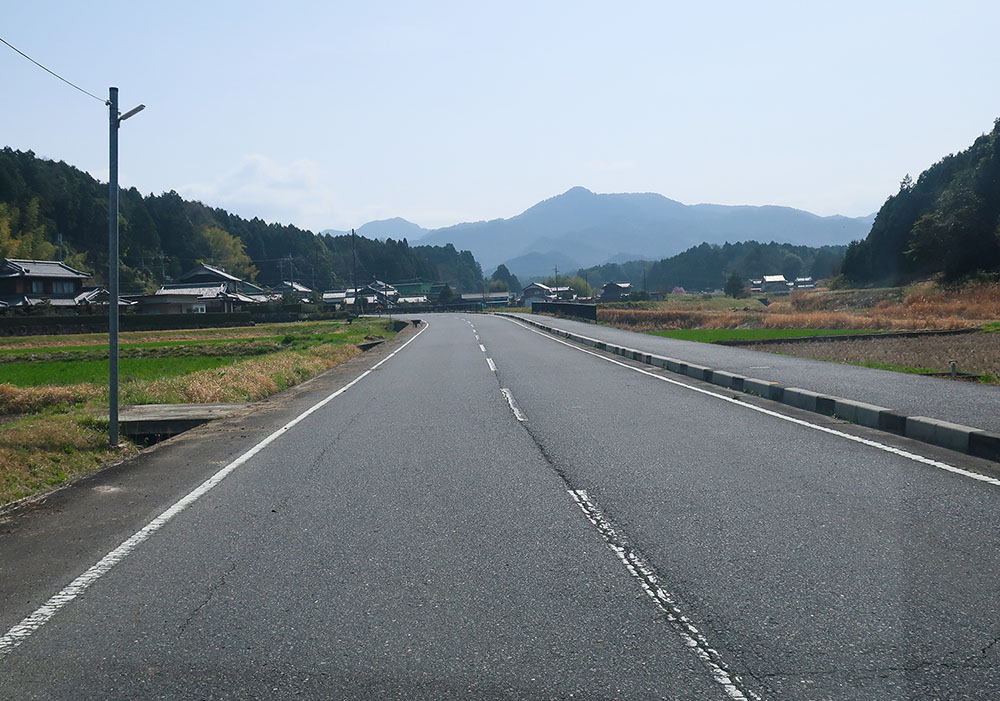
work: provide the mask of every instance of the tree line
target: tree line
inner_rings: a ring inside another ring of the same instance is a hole
[[[859,284],[892,284],[938,274],[946,284],[975,276],[997,277],[1000,273],[1000,117],[991,133],[982,135],[965,151],[947,156],[923,172],[915,182],[909,175],[904,177],[897,193],[889,197],[879,211],[869,234],[864,240],[853,242],[847,251],[843,267],[844,280]]]
[[[579,270],[577,274],[596,289],[608,282],[630,282],[635,289],[656,292],[670,292],[679,287],[688,291],[721,289],[734,273],[742,279],[758,278],[766,274],[782,274],[789,280],[805,275],[821,280],[838,274],[846,250],[845,246],[810,247],[772,242],[763,244],[752,240],[721,245],[702,243],[672,257],[655,261],[632,261],[624,263],[612,263]]]
[[[119,248],[121,257],[120,280],[122,292],[151,292],[166,280],[173,279],[200,262],[216,265],[239,277],[267,285],[293,279],[317,291],[370,282],[374,278],[391,282],[420,279],[448,282],[456,291],[481,291],[484,282],[481,267],[469,251],[458,251],[452,246],[411,246],[406,239],[377,241],[358,236],[352,250],[352,236],[323,236],[294,226],[249,219],[181,197],[176,191],[144,196],[135,187],[120,190]],[[21,152],[8,147],[0,151],[0,258],[57,259],[94,274],[94,284],[103,284],[107,274],[108,186],[69,164],[38,158],[32,151]]]

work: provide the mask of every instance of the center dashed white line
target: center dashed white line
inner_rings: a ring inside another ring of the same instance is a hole
[[[486,351],[485,347],[483,344],[479,344],[479,347],[481,351],[485,353]]]
[[[740,678],[731,672],[718,653],[694,624],[684,615],[671,594],[663,589],[656,574],[640,554],[632,550],[589,498],[585,490],[569,489],[569,493],[588,519],[592,523],[632,577],[639,581],[641,587],[678,633],[685,644],[693,650],[710,671],[714,680],[723,687],[727,695],[735,701],[747,701],[751,698],[760,699],[758,695],[746,688]]]
[[[486,360],[487,364],[489,368],[492,372],[496,372],[497,370],[496,366],[493,360],[489,357],[487,357]]]
[[[509,388],[501,388],[502,393],[506,399],[510,408],[516,419],[520,422],[525,422],[526,417],[517,405]]]

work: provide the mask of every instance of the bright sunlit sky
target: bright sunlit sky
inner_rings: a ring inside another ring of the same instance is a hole
[[[147,109],[121,126],[120,182],[149,194],[170,190],[237,213],[314,229],[356,227],[370,220],[400,216],[428,228],[512,215],[578,184],[597,192],[656,192],[685,203],[780,204],[824,215],[874,213],[907,172],[914,176],[943,156],[964,149],[1000,116],[996,69],[1000,62],[1000,2],[982,1],[695,2],[356,2],[91,1],[6,0],[0,13],[0,36],[49,68],[104,99],[111,84],[120,88],[122,112],[142,102]],[[0,74],[3,78],[0,144],[69,163],[107,180],[107,110],[100,102],[75,91],[0,44]]]

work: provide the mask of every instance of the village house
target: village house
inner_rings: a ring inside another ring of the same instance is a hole
[[[509,292],[485,292],[483,293],[468,293],[460,295],[463,303],[477,304],[481,304],[488,307],[503,307],[508,306],[509,300]]]
[[[530,309],[535,301],[539,301],[544,302],[556,300],[556,295],[552,288],[541,283],[534,282],[522,289],[522,305]]]
[[[104,288],[83,286],[83,281],[91,277],[89,273],[73,269],[59,261],[26,260],[22,259],[2,259],[0,266],[0,307],[6,308],[29,307],[47,303],[54,307],[71,308],[95,302],[102,293],[106,295]]]
[[[312,302],[311,298],[313,293],[312,289],[300,283],[293,281],[283,281],[270,287],[271,292],[283,299],[287,296],[301,302]]]
[[[608,282],[603,285],[602,291],[599,296],[600,301],[607,302],[619,301],[623,299],[627,299],[631,293],[632,289],[631,283],[627,282]]]
[[[776,275],[764,275],[761,287],[761,292],[768,294],[787,294],[790,290],[790,284],[781,273]]]
[[[157,314],[234,312],[248,305],[265,303],[274,299],[279,299],[281,295],[272,295],[256,285],[238,278],[218,268],[203,263],[177,278],[176,282],[163,285],[153,294],[131,297],[138,304],[138,313]]]

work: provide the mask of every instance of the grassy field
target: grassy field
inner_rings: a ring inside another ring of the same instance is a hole
[[[768,298],[768,305],[761,303],[761,296],[738,300],[721,296],[670,295],[664,302],[608,305],[598,308],[598,322],[643,332],[684,329],[777,329],[910,330],[978,328],[1000,320],[1000,283],[974,285],[961,289],[942,289],[926,283],[909,287],[857,290],[802,290],[789,295]]]
[[[109,380],[109,365],[107,360],[87,360],[83,361],[35,361],[0,365],[0,375],[4,382],[19,387],[83,383],[106,384]],[[236,362],[238,358],[223,356],[193,356],[189,357],[120,358],[119,363],[119,375],[122,381],[135,380],[152,380],[156,378],[187,374],[193,372],[225,366]]]
[[[114,450],[107,445],[107,420],[108,390],[107,335],[87,334],[61,336],[0,338],[0,505],[29,496],[137,452],[141,448],[126,441]],[[121,335],[120,398],[121,404],[242,402],[258,400],[299,383],[361,353],[357,343],[394,336],[389,320],[361,319],[349,325],[342,322],[305,322],[238,328],[126,333]]]
[[[664,302],[622,303],[598,307],[598,323],[674,338],[707,342],[722,340],[753,340],[905,330],[927,330],[980,329],[982,333],[932,337],[879,339],[769,345],[757,349],[920,374],[947,372],[951,358],[958,360],[960,370],[977,375],[983,383],[1000,384],[1000,299],[1000,283],[983,283],[952,289],[924,283],[905,287],[845,290],[815,289],[762,300],[762,296],[738,300],[721,296],[670,295]]]

